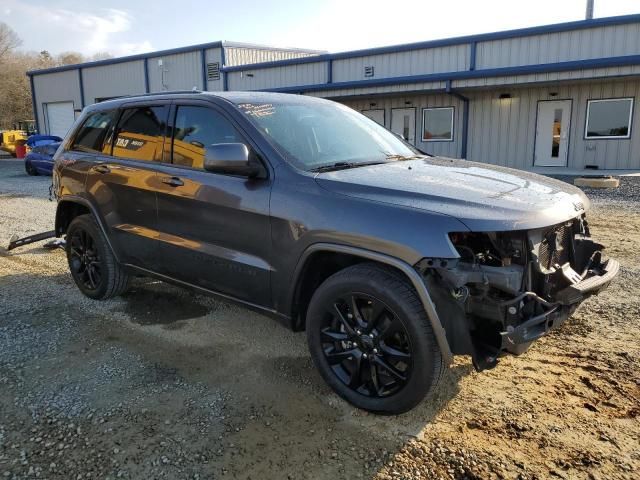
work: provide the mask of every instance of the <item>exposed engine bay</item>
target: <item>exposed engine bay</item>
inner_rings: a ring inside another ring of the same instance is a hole
[[[619,266],[617,260],[603,258],[604,247],[591,239],[586,216],[582,215],[566,222],[534,230],[484,233],[450,233],[450,240],[460,255],[459,259],[424,259],[417,266],[424,278],[446,332],[453,354],[471,354],[475,367],[479,370],[495,366],[498,357],[506,353],[519,354],[525,352],[532,342],[563,323],[585,298],[604,289],[618,272]]]

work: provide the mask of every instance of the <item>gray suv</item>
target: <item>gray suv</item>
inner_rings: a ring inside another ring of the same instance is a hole
[[[264,93],[222,93],[178,92],[117,99],[87,107],[55,156],[54,191],[58,201],[55,229],[57,236],[66,236],[68,263],[75,283],[85,295],[99,301],[125,292],[131,275],[144,275],[221,297],[275,317],[293,330],[306,330],[311,356],[323,378],[341,396],[359,408],[382,413],[399,413],[411,409],[436,387],[453,355],[469,355],[476,369],[493,368],[501,355],[523,353],[533,341],[562,324],[584,299],[606,287],[619,269],[617,261],[603,258],[603,246],[591,240],[585,214],[590,202],[579,189],[546,177],[500,167],[426,155],[376,123],[343,105],[311,97]]]

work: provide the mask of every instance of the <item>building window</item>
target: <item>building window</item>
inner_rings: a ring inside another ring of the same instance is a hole
[[[621,139],[630,138],[631,130],[631,124],[633,112],[633,98],[620,98],[618,99],[588,100],[585,134],[585,139]]]
[[[454,107],[444,107],[440,108],[427,108],[423,109],[422,136],[422,142],[448,141],[453,141],[454,117]]]

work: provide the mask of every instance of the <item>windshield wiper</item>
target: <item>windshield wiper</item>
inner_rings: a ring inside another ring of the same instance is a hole
[[[337,162],[332,164],[320,166],[309,170],[317,173],[325,172],[341,170],[366,166],[388,163],[388,162],[375,161],[377,162],[362,162],[358,163],[348,162]]]
[[[399,154],[387,154],[389,153],[385,154],[385,157],[390,160],[402,161],[411,160],[415,159],[422,158],[422,155],[418,155],[406,156]]]

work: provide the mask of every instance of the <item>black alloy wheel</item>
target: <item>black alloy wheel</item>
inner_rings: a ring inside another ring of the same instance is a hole
[[[129,282],[129,276],[126,270],[117,260],[103,232],[92,215],[84,214],[72,219],[66,233],[66,249],[68,264],[74,281],[83,294],[92,299],[103,300],[122,294],[127,290]]]
[[[95,291],[100,287],[102,279],[102,268],[100,255],[97,249],[95,240],[88,231],[81,229],[77,229],[72,233],[71,237],[66,240],[69,242],[69,262],[72,274],[88,290]]]
[[[383,397],[391,395],[404,387],[411,373],[412,365],[411,345],[407,331],[396,314],[380,300],[363,293],[354,293],[337,298],[326,305],[325,323],[321,329],[323,353],[335,375],[352,390],[369,397]]]
[[[416,406],[438,385],[445,368],[442,355],[423,305],[414,288],[402,273],[384,265],[373,263],[359,263],[339,271],[327,278],[314,292],[307,311],[306,320],[307,340],[312,359],[326,383],[340,396],[355,406],[375,413],[394,414],[405,412]]]

